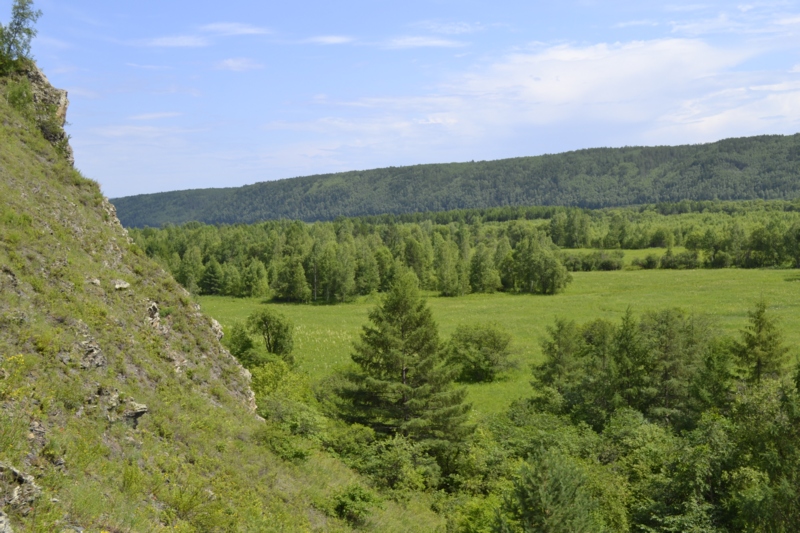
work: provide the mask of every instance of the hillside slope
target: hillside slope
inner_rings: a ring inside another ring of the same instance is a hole
[[[237,188],[178,191],[113,199],[121,221],[127,227],[159,227],[166,223],[178,224],[194,220],[212,224],[252,223],[260,220],[285,218],[309,221],[328,220],[338,217],[522,205],[554,205],[596,208],[684,200],[790,199],[800,196],[800,134],[790,136],[765,136],[722,140],[711,144],[669,147],[600,148],[550,155],[481,162],[422,165],[313,176],[261,183]]]
[[[270,424],[255,416],[248,374],[219,343],[220,329],[173,279],[131,242],[96,183],[83,178],[30,121],[5,102],[5,79],[0,81],[0,274],[0,531],[214,532],[219,531],[349,531],[351,527],[319,510],[338,487],[359,481],[355,474],[334,458],[310,447],[305,462],[285,462],[272,454]],[[437,518],[428,510],[415,508],[412,519],[390,501],[364,527],[379,531],[426,531]]]

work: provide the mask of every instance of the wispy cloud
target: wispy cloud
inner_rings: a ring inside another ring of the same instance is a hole
[[[130,120],[141,121],[157,120],[159,119],[172,118],[176,117],[181,116],[181,113],[175,112],[157,112],[155,113],[147,113],[133,116],[129,117]]]
[[[473,33],[484,30],[484,26],[480,24],[469,23],[465,22],[450,22],[428,21],[420,21],[411,26],[434,33],[449,35],[455,35]]]
[[[326,100],[316,103],[331,106],[331,115],[308,122],[268,124],[270,130],[304,131],[318,140],[307,142],[305,149],[315,157],[349,161],[381,154],[396,158],[408,157],[418,162],[428,159],[439,160],[456,147],[475,147],[532,136],[544,142],[557,131],[573,133],[576,124],[594,124],[603,126],[580,128],[581,145],[608,144],[610,132],[628,131],[627,142],[651,143],[704,142],[735,134],[756,134],[774,130],[777,124],[800,123],[800,83],[769,83],[771,75],[736,71],[737,67],[758,53],[752,50],[715,46],[698,39],[662,39],[586,46],[560,45],[510,54],[478,70],[452,77],[428,95],[415,97],[366,98],[345,102]],[[339,147],[315,152],[314,147],[334,145]]]
[[[231,58],[218,62],[215,66],[216,69],[221,70],[227,70],[237,72],[242,72],[261,69],[264,68],[264,65],[248,58]]]
[[[456,48],[466,46],[466,43],[459,41],[434,37],[420,36],[406,36],[389,40],[385,45],[387,48],[396,49],[403,49],[429,47]]]
[[[239,23],[222,22],[204,25],[200,27],[201,31],[223,36],[254,35],[261,35],[271,33],[268,29],[247,24]]]
[[[315,44],[328,45],[346,44],[355,41],[353,37],[338,35],[325,35],[321,36],[317,36],[306,39],[304,42]]]
[[[156,47],[178,48],[182,47],[193,48],[209,46],[210,42],[206,38],[198,36],[186,35],[181,36],[171,36],[148,39],[142,42],[145,46]]]

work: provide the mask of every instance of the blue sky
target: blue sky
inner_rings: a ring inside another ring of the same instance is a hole
[[[68,119],[78,169],[99,182],[108,197],[181,189],[231,186],[310,174],[422,163],[497,159],[601,146],[687,144],[755,134],[791,134],[800,130],[800,2],[495,1],[449,0],[279,2],[183,0],[121,2],[105,0],[35,0],[43,13],[32,52],[54,85],[68,90],[71,102]],[[0,0],[0,19],[7,21],[11,0]]]

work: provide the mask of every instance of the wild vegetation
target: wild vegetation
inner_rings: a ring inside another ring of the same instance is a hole
[[[800,322],[797,273],[799,239],[796,203],[784,202],[663,204],[627,209],[506,208],[321,222],[279,221],[247,226],[205,226],[199,223],[125,232],[95,183],[77,173],[46,125],[59,118],[23,90],[23,70],[4,76],[0,104],[0,352],[0,526],[18,531],[434,531],[449,532],[797,531],[800,527],[800,369],[797,362]],[[37,13],[29,0],[15,0],[11,24],[0,33],[0,45],[15,35],[14,60],[24,62]],[[224,325],[224,332],[163,267],[172,272]]]
[[[271,304],[294,317],[297,368],[286,368],[278,361],[262,363],[264,369],[280,367],[287,391],[296,388],[299,379],[313,391],[289,416],[287,408],[262,411],[264,415],[317,440],[316,446],[334,452],[365,475],[390,499],[408,497],[409,492],[444,490],[436,506],[448,519],[449,531],[687,531],[792,530],[796,525],[793,451],[797,386],[796,350],[789,350],[781,332],[789,323],[796,343],[796,291],[779,271],[757,271],[776,279],[760,285],[782,301],[774,310],[758,299],[758,286],[746,289],[747,277],[738,279],[743,293],[720,298],[721,292],[710,291],[704,299],[682,298],[687,288],[661,291],[667,298],[698,310],[696,315],[638,296],[642,314],[624,310],[624,296],[610,303],[619,319],[597,318],[599,311],[589,294],[546,296],[472,295],[467,305],[446,297],[431,298],[428,304],[452,336],[439,344],[452,379],[471,386],[464,400],[474,409],[460,441],[445,457],[425,446],[425,439],[385,424],[402,410],[402,402],[385,406],[370,396],[403,390],[401,365],[372,382],[375,388],[348,390],[365,363],[359,343],[377,333],[362,313],[371,308],[373,317],[390,309],[397,323],[414,314],[398,312],[392,303],[395,291],[378,300],[330,308]],[[452,353],[452,345],[495,346],[498,331],[510,335],[518,357],[535,365],[498,369],[488,390],[482,384],[470,385],[471,351],[462,358]],[[204,305],[230,324],[246,310],[264,307],[259,299],[239,300],[205,297]],[[622,284],[622,276],[676,277],[679,272],[579,272],[578,287],[589,281],[607,289],[612,277]],[[728,325],[701,311],[724,311],[744,298],[753,298],[753,307]],[[487,314],[510,319],[508,329],[497,326],[474,327],[472,321]],[[320,339],[333,338],[346,320],[350,334],[339,341],[317,345],[311,332],[318,328]],[[298,423],[299,412],[318,415],[316,428]],[[432,339],[431,319],[420,320],[424,327],[422,339]],[[700,275],[707,282],[720,271],[697,271],[679,275]],[[524,323],[541,324],[533,335],[522,336]],[[538,303],[551,297],[556,310],[539,308]],[[516,400],[506,392],[518,382],[522,388]],[[465,318],[464,309],[484,307]],[[385,460],[403,468],[385,470]],[[493,406],[484,405],[488,398],[496,398]],[[580,317],[578,322],[559,313]],[[729,288],[732,278],[719,284]],[[385,379],[398,380],[390,388]]]
[[[36,119],[6,97],[16,80],[16,73],[0,79],[0,288],[0,522],[4,531],[171,531],[194,532],[251,531],[350,531],[354,527],[376,531],[433,531],[444,521],[430,509],[431,496],[422,493],[412,501],[381,500],[368,480],[327,452],[306,445],[274,422],[264,422],[255,415],[248,375],[218,342],[213,323],[172,278],[130,241],[96,183],[83,177],[45,136]]]
[[[598,148],[558,154],[490,161],[409,166],[313,176],[259,183],[238,188],[189,190],[132,196],[113,200],[126,227],[160,227],[166,223],[181,224],[192,221],[214,224],[252,223],[272,219],[291,219],[309,221],[333,220],[338,217],[444,211],[458,209],[516,206],[572,206],[588,208],[614,207],[648,203],[711,200],[795,199],[800,195],[800,185],[795,178],[800,170],[800,136],[773,135],[732,139],[701,145],[650,147]]]
[[[234,226],[213,226],[194,223],[157,229],[131,229],[131,234],[140,247],[163,265],[191,292],[210,295],[273,297],[276,301],[331,303],[352,301],[356,296],[385,291],[401,268],[411,268],[424,288],[448,296],[496,292],[554,294],[564,290],[571,280],[569,272],[619,270],[623,268],[662,269],[800,267],[800,210],[795,203],[777,202],[666,204],[650,207],[601,210],[550,208],[452,212],[424,217],[349,219],[312,223],[280,221]],[[650,252],[625,263],[623,250],[650,248]]]

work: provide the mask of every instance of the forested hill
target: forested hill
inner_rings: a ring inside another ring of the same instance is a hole
[[[256,184],[237,188],[188,190],[126,197],[113,200],[123,224],[130,227],[157,226],[196,221],[214,224],[252,223],[260,220],[284,218],[309,221],[328,220],[338,217],[520,205],[556,205],[595,208],[684,200],[788,199],[800,196],[800,134],[729,139],[709,144],[671,147],[639,147],[587,149],[560,154],[477,162],[421,165],[311,176]]]

